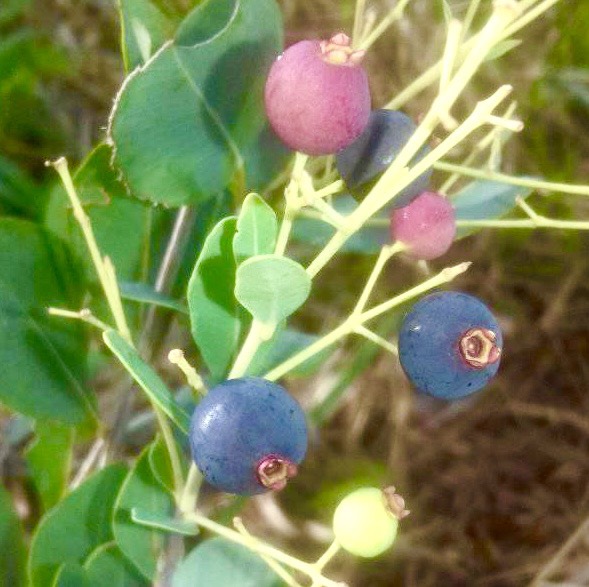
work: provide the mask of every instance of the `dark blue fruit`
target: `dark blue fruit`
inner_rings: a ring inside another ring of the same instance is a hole
[[[399,111],[380,109],[371,112],[368,124],[360,136],[350,145],[338,153],[336,157],[336,165],[341,176],[350,190],[357,196],[363,196],[368,192],[381,175],[390,165],[414,133],[416,126],[410,117]],[[431,167],[400,192],[394,199],[391,204],[392,208],[404,207],[422,192],[428,189],[432,172]],[[425,145],[418,153],[412,162],[416,163],[430,152],[429,146]]]
[[[418,390],[442,399],[457,399],[468,395],[482,388],[498,371],[502,347],[502,335],[496,320],[487,307],[475,297],[459,292],[441,292],[426,296],[417,303],[403,321],[399,336],[399,358],[406,375]]]
[[[190,432],[190,442],[192,457],[206,480],[215,487],[226,492],[243,495],[250,495],[284,488],[289,478],[296,475],[298,465],[304,457],[307,449],[307,430],[305,416],[299,404],[279,385],[257,377],[244,377],[225,381],[211,389],[197,406],[192,416]]]

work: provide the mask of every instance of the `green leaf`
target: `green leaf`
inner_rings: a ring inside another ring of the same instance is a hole
[[[367,254],[372,255],[378,253],[384,244],[390,241],[388,222],[383,212],[381,216],[376,217],[384,220],[383,224],[366,226],[351,236],[341,248],[341,252]],[[293,227],[293,238],[317,248],[323,248],[335,233],[333,226],[319,219],[300,217],[295,220]],[[344,216],[351,214],[357,207],[357,203],[350,194],[342,194],[335,198],[333,204],[334,209]]]
[[[53,582],[51,583],[52,587],[90,587],[89,579],[83,567],[75,563],[65,563],[59,567],[59,569]]]
[[[237,230],[233,242],[233,248],[236,260],[238,264],[250,257],[273,253],[278,231],[278,225],[276,215],[270,206],[258,194],[249,194],[244,201],[237,223]]]
[[[234,296],[236,268],[232,245],[236,229],[236,219],[231,216],[220,221],[214,228],[206,239],[188,285],[187,298],[190,315],[192,335],[215,381],[223,377],[234,358],[237,351],[242,330],[242,312]]]
[[[138,507],[154,515],[172,515],[173,502],[170,495],[155,478],[149,462],[150,445],[142,453],[127,476],[124,482],[116,502],[113,529],[115,539],[118,546],[123,553],[147,579],[153,580],[156,574],[157,560],[164,544],[164,535],[159,531],[139,525],[132,520],[131,513],[134,508]]]
[[[246,260],[239,266],[236,275],[235,295],[238,300],[252,315],[257,321],[269,325],[275,325],[296,311],[306,301],[311,289],[311,279],[301,265],[290,259],[277,255],[261,255]]]
[[[501,57],[515,48],[521,45],[523,41],[516,39],[507,39],[497,44],[488,54],[485,61],[491,61],[497,59]]]
[[[495,181],[477,180],[469,184],[452,197],[452,203],[455,209],[456,220],[484,220],[500,218],[516,207],[516,199],[520,197],[525,199],[533,192],[530,188],[515,186]],[[481,229],[476,227],[459,227],[457,231],[457,238],[461,238]]]
[[[158,437],[157,441],[151,443],[148,455],[148,460],[155,479],[161,484],[163,488],[173,494],[174,488],[173,471],[168,451],[164,442]]]
[[[248,375],[261,376],[318,340],[320,336],[308,334],[291,328],[281,329],[279,328],[272,339],[260,346],[248,369]],[[289,377],[304,377],[316,372],[320,367],[336,349],[332,346],[317,354],[289,372]]]
[[[49,421],[38,421],[35,430],[36,439],[26,452],[26,460],[34,483],[45,511],[51,509],[65,495],[71,467],[72,450],[74,434],[71,428]]]
[[[95,414],[93,396],[82,385],[85,375],[86,339],[82,325],[47,315],[47,306],[80,307],[82,291],[78,276],[72,269],[63,247],[32,222],[2,217],[0,221],[0,363],[4,366],[0,387],[0,401],[10,408],[32,417],[52,419],[70,425],[86,421]]]
[[[106,344],[117,357],[124,367],[145,392],[150,400],[158,406],[176,425],[183,433],[188,434],[190,417],[177,403],[172,394],[160,377],[149,365],[145,363],[136,350],[119,334],[113,330],[103,332],[103,338]]]
[[[231,542],[223,538],[217,537],[205,541],[192,550],[179,565],[173,577],[172,587],[193,587],[197,585],[205,585],[209,587],[278,587],[281,583],[273,572],[260,557],[243,546]]]
[[[120,464],[113,464],[88,479],[42,518],[32,541],[28,567],[29,576],[32,587],[47,587],[55,577],[61,564],[68,563],[81,563],[99,545],[112,540],[111,517],[115,500],[125,476],[126,468]]]
[[[114,542],[110,542],[102,545],[92,552],[86,561],[84,565],[89,582],[92,587],[146,587],[149,585],[124,556]]]
[[[18,213],[37,218],[47,201],[47,193],[31,181],[23,171],[16,165],[4,157],[0,157],[0,206],[9,214]]]
[[[94,149],[74,174],[74,181],[78,195],[89,217],[101,253],[110,257],[116,268],[118,280],[131,281],[138,279],[145,250],[148,244],[150,230],[155,232],[163,218],[164,212],[145,205],[128,195],[124,186],[118,179],[110,164],[112,152],[108,145],[102,144]],[[87,281],[96,283],[98,279],[89,252],[66,193],[62,186],[58,185],[53,191],[45,214],[45,224],[49,230],[59,238],[67,240],[72,250],[84,267]]]
[[[198,203],[232,184],[240,194],[245,186],[254,191],[263,188],[285,164],[287,151],[268,129],[263,107],[263,88],[269,67],[282,48],[282,22],[275,0],[204,0],[183,21],[173,42],[167,44],[142,68],[134,71],[124,82],[110,119],[109,136],[115,148],[115,160],[133,194],[140,198],[171,206]]]
[[[141,508],[133,508],[131,512],[131,517],[133,521],[143,526],[167,532],[189,536],[196,536],[199,532],[199,526],[194,522],[183,520],[179,520],[153,512],[146,511]]]
[[[161,47],[165,41],[173,37],[174,31],[179,21],[175,15],[166,12],[164,8],[160,3],[149,0],[118,0],[121,23],[121,40],[123,59],[127,72],[144,63]]]
[[[11,495],[0,484],[0,584],[4,587],[22,587],[25,583],[24,571],[25,565],[25,548],[23,538],[23,534],[20,522],[13,507]]]
[[[177,311],[184,314],[189,314],[186,306],[181,302],[171,297],[154,290],[152,286],[148,284],[135,282],[120,282],[119,287],[122,299],[149,304]]]

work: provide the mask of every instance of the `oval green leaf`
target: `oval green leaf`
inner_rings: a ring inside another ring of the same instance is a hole
[[[151,581],[155,579],[157,568],[157,561],[163,547],[165,538],[161,531],[150,528],[137,524],[132,518],[132,509],[140,508],[151,514],[163,516],[171,516],[173,505],[172,497],[155,477],[149,462],[150,444],[144,450],[127,476],[118,495],[114,510],[113,533],[118,547],[144,577]]]
[[[147,587],[149,584],[135,569],[131,563],[126,559],[114,542],[110,542],[102,545],[92,552],[85,562],[84,567],[91,587],[116,587],[120,586],[129,587]]]
[[[3,366],[0,401],[10,408],[33,418],[52,419],[68,425],[77,424],[94,416],[95,412],[93,395],[84,386],[86,354],[86,339],[83,326],[61,318],[47,316],[47,306],[80,307],[84,287],[80,287],[80,276],[74,269],[64,247],[36,225],[27,221],[3,217],[0,221],[0,362]]]
[[[237,299],[252,315],[256,320],[264,324],[272,326],[291,315],[306,301],[311,289],[311,279],[302,266],[293,260],[277,255],[262,255],[248,259],[238,267],[236,276],[235,295]]]
[[[118,332],[111,330],[103,333],[103,338],[106,344],[147,395],[150,401],[157,405],[176,425],[183,433],[188,434],[190,416],[179,405],[175,400],[172,394],[158,374],[141,358],[136,349],[129,344]]]
[[[57,574],[60,566],[66,563],[81,564],[90,553],[100,545],[112,540],[111,520],[114,503],[126,473],[126,468],[120,464],[114,464],[93,475],[44,516],[36,530],[31,546],[28,568],[30,582],[33,587],[45,587],[50,584]]]
[[[24,571],[25,563],[25,549],[21,525],[13,506],[11,495],[5,490],[3,486],[0,487],[0,583],[7,586],[22,587],[25,583]]]
[[[236,219],[231,216],[220,221],[213,229],[206,239],[189,282],[187,293],[192,335],[214,380],[222,379],[236,355],[242,330],[243,312],[234,296],[236,265],[233,252],[233,242],[236,230]]]
[[[175,40],[166,44],[141,68],[136,70],[126,79],[116,100],[109,127],[109,137],[115,149],[115,160],[134,196],[170,206],[198,203],[232,184],[239,193],[246,187],[254,190],[263,188],[285,164],[287,151],[269,131],[263,108],[263,88],[269,67],[282,48],[282,26],[280,12],[274,0],[204,0],[188,15],[181,25]]]
[[[238,264],[250,257],[273,253],[278,231],[278,224],[275,212],[259,195],[251,193],[245,199],[237,223],[237,230],[233,242],[233,248],[236,260]]]
[[[281,583],[273,572],[260,557],[243,546],[231,542],[219,537],[206,540],[191,551],[178,566],[172,580],[172,587],[193,587],[197,585],[205,585],[209,587],[278,587]]]

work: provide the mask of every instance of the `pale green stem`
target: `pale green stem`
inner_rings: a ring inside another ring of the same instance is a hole
[[[493,127],[481,140],[477,142],[473,149],[463,162],[463,166],[467,166],[474,161],[475,161],[478,155],[486,150],[490,146],[500,139],[500,138],[505,131],[503,128]],[[447,194],[452,187],[460,178],[460,174],[456,173],[453,173],[440,188],[440,193]],[[516,108],[516,103],[512,102],[504,113],[503,118],[506,119],[510,119]]]
[[[539,217],[538,219],[488,220],[456,220],[456,227],[474,228],[472,227],[487,228],[512,229],[528,229],[549,228],[569,230],[589,230],[589,221],[571,221],[551,219],[552,218]]]
[[[578,195],[589,196],[589,186],[552,182],[530,178],[520,177],[516,177],[501,173],[459,165],[439,161],[433,165],[438,170],[445,171],[468,177],[499,182],[511,185],[519,186],[539,190],[544,190],[569,194]]]
[[[405,9],[410,0],[400,0],[395,6],[361,42],[357,48],[363,50],[368,50],[391,25],[402,17]]]
[[[55,168],[61,179],[71,203],[75,217],[81,229],[106,298],[120,335],[133,345],[132,337],[125,316],[121,297],[114,266],[109,257],[101,255],[89,218],[86,214],[76,191],[71,177],[66,159],[62,157],[50,165]],[[172,468],[176,498],[183,484],[182,470],[178,451],[169,422],[165,415],[155,403],[151,402],[170,458]]]
[[[183,516],[187,516],[193,513],[194,511],[203,479],[202,475],[195,463],[191,463],[183,490],[178,503],[178,507],[179,511]]]
[[[195,513],[191,513],[187,518],[192,521],[216,534],[245,547],[260,555],[267,556],[289,567],[304,573],[323,587],[343,587],[344,584],[329,579],[323,576],[316,568],[313,564],[307,563],[287,554],[280,550],[264,542],[253,536],[245,536],[238,532],[215,522],[202,515]]]
[[[274,572],[290,587],[302,587],[301,583],[298,583],[290,573],[284,569],[285,568],[272,558],[264,554],[258,554]],[[234,517],[233,522],[234,526],[239,533],[246,537],[253,538],[250,532],[245,527],[240,517]]]
[[[398,347],[385,339],[381,337],[377,334],[363,326],[358,326],[354,332],[362,336],[381,347],[388,352],[398,357]]]
[[[360,314],[365,308],[367,302],[385,265],[391,258],[393,256],[404,249],[406,247],[401,243],[392,243],[394,244],[384,246],[381,250],[371,273],[352,313],[354,315]]]
[[[249,332],[243,344],[231,370],[227,378],[230,379],[241,377],[246,373],[248,368],[260,345],[272,336],[274,329],[254,319]]]
[[[109,326],[94,316],[89,309],[83,309],[79,311],[74,311],[52,307],[47,308],[48,314],[61,317],[80,320],[96,327],[102,331],[109,330]]]
[[[468,269],[471,263],[464,263],[445,269],[435,276],[397,296],[371,309],[358,314],[351,314],[343,323],[321,338],[268,372],[264,377],[273,381],[277,380],[309,359],[337,342],[357,329],[368,321],[417,296],[441,285],[449,282]]]
[[[336,556],[341,549],[340,543],[336,540],[334,540],[323,554],[313,565],[321,572],[327,564]],[[314,581],[310,587],[319,587],[320,584]]]
[[[471,0],[464,18],[463,22],[462,33],[464,37],[469,31],[472,25],[475,16],[478,10],[480,4],[480,0]]]
[[[186,378],[188,384],[200,395],[206,394],[206,387],[202,379],[194,367],[188,363],[181,349],[172,349],[168,354],[168,358],[169,362],[177,366],[182,371]]]
[[[364,12],[365,8],[366,0],[356,0],[352,37],[352,43],[354,48],[358,48],[358,46],[361,40],[360,38],[363,27],[362,25]]]
[[[385,105],[384,107],[390,109],[398,109],[408,102],[436,81],[441,72],[442,66],[442,59],[428,69],[408,86]],[[545,1],[516,20],[503,31],[496,41],[498,43],[510,37],[538,17],[547,10],[559,0],[545,0]],[[458,61],[462,60],[465,56],[473,47],[481,33],[477,33],[464,42],[460,48],[458,54]],[[521,2],[519,6],[522,12],[534,5],[537,1],[529,1],[527,2]]]
[[[489,98],[478,103],[471,115],[441,143],[409,170],[395,170],[396,162],[388,169],[357,209],[346,219],[346,226],[336,232],[324,248],[307,268],[307,273],[313,277],[323,268],[338,251],[348,238],[363,226],[366,221],[390,201],[392,197],[405,187],[445,155],[477,128],[486,122],[488,116],[511,91],[511,86],[502,86]]]
[[[458,49],[461,37],[462,29],[461,23],[458,20],[452,19],[449,24],[444,54],[442,60],[442,69],[439,84],[439,94],[443,93],[449,84],[456,61]]]
[[[61,179],[71,204],[74,215],[81,229],[98,276],[100,282],[106,297],[118,330],[127,341],[131,343],[131,334],[125,318],[118,286],[110,260],[102,257],[89,219],[85,212],[75,189],[69,170],[67,160],[63,156],[49,165],[54,167]]]

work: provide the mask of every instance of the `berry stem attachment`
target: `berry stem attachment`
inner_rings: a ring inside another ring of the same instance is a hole
[[[185,357],[184,352],[180,349],[172,349],[168,354],[168,361],[178,367],[185,376],[188,383],[195,392],[199,395],[204,395],[206,392],[206,387],[202,379],[193,366],[189,364]]]

